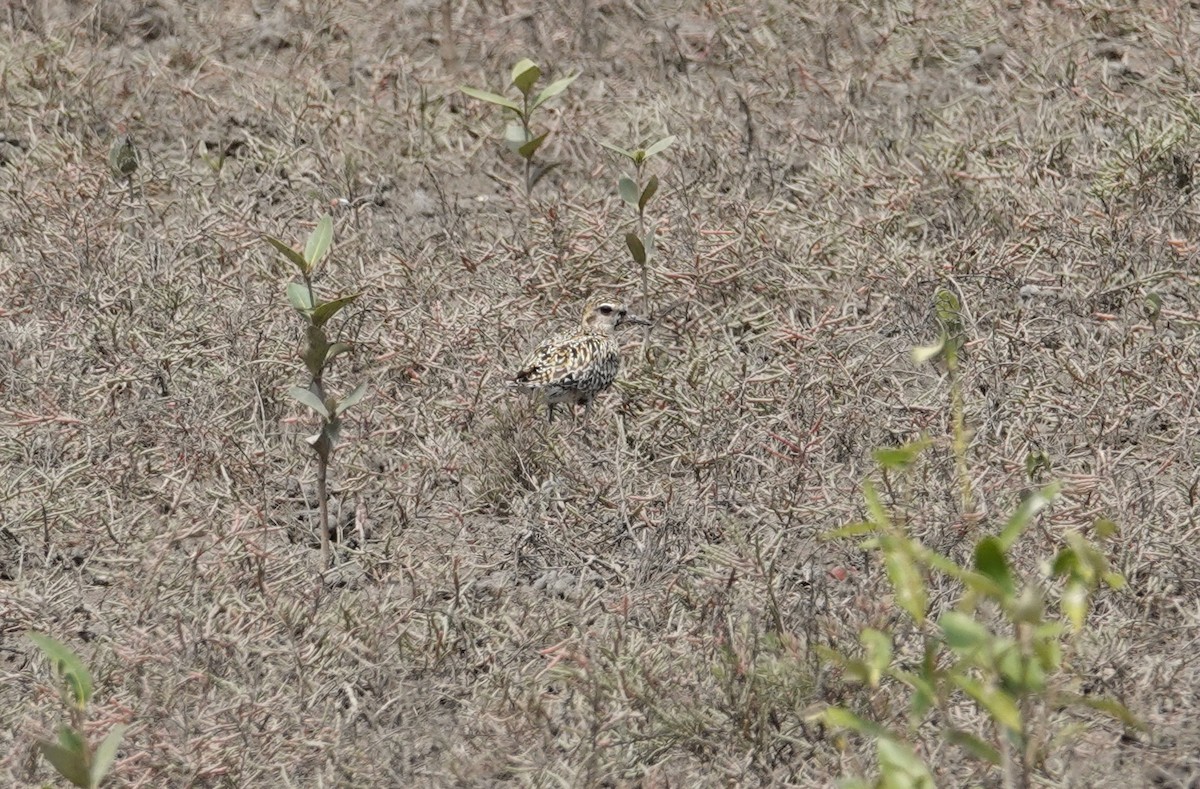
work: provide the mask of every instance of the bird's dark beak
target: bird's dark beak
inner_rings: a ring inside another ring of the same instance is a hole
[[[652,325],[652,321],[638,315],[628,313],[622,316],[621,323],[626,325],[626,323],[647,326]]]

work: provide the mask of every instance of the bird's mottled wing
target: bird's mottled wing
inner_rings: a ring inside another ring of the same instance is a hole
[[[537,388],[557,384],[568,384],[590,368],[593,362],[605,354],[608,350],[606,338],[594,335],[555,337],[539,345],[529,356],[512,379],[515,384],[531,388]]]

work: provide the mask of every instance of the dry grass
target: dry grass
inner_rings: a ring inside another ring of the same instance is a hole
[[[250,3],[106,2],[97,7],[53,1],[12,3],[0,16],[0,688],[0,783],[22,787],[50,779],[30,745],[58,716],[51,689],[22,632],[39,628],[75,646],[97,676],[96,730],[132,723],[114,773],[117,786],[824,785],[871,762],[869,742],[844,750],[803,716],[816,704],[842,702],[893,724],[904,719],[896,696],[846,686],[815,659],[815,644],[853,645],[861,627],[897,624],[881,567],[852,544],[820,542],[821,532],[859,518],[871,449],[948,431],[948,385],[938,368],[912,364],[907,349],[934,337],[933,291],[945,285],[962,295],[969,341],[964,374],[974,489],[988,530],[1020,500],[1029,452],[1044,451],[1068,489],[1024,545],[1025,570],[1058,547],[1061,533],[1108,515],[1123,529],[1114,561],[1130,586],[1102,597],[1073,665],[1084,691],[1116,696],[1150,724],[1148,733],[1126,733],[1104,718],[1059,712],[1054,724],[1084,723],[1040,773],[1046,786],[1187,785],[1200,783],[1198,463],[1197,117],[1198,13],[1193,4],[923,3],[916,17],[889,3],[804,3],[465,2],[451,5],[448,36],[440,3],[290,2],[257,16]],[[630,221],[615,197],[616,162],[593,141],[638,142],[670,132],[681,139],[654,167],[665,182],[652,212],[660,230],[650,346],[631,331],[622,385],[601,399],[588,430],[541,416],[500,387],[502,376],[549,324],[568,325],[588,292],[639,290],[621,241]],[[282,294],[289,271],[258,238],[262,232],[298,241],[332,203],[338,227],[326,292],[366,289],[345,327],[360,348],[331,381],[373,381],[334,466],[335,513],[346,530],[334,584],[320,584],[302,411],[282,394],[299,377],[297,324]],[[555,131],[540,155],[561,162],[524,204],[517,165],[499,154],[500,114],[455,92],[458,84],[492,86],[525,54],[556,74],[584,72],[541,120]],[[959,559],[970,545],[944,440],[909,482],[916,534]],[[925,754],[946,786],[997,780],[923,730]],[[107,169],[108,142],[125,121],[144,156],[133,190],[115,185]],[[226,153],[219,175],[200,158]]]

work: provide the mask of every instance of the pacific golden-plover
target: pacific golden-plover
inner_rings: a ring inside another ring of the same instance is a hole
[[[512,378],[510,385],[541,397],[547,404],[549,421],[553,420],[555,406],[560,403],[585,406],[584,419],[588,416],[595,395],[611,386],[617,374],[620,362],[619,347],[615,338],[615,328],[627,323],[649,325],[649,321],[629,313],[626,307],[613,301],[595,298],[586,303],[578,329],[551,337],[535,348]]]

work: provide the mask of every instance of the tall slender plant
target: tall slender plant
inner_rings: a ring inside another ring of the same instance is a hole
[[[286,291],[289,302],[304,321],[306,342],[301,356],[311,379],[306,387],[292,386],[289,390],[290,396],[313,411],[320,420],[317,432],[305,439],[316,455],[321,556],[322,568],[330,568],[332,561],[329,520],[327,478],[345,412],[360,401],[366,393],[366,382],[360,384],[342,399],[326,393],[324,377],[332,361],[353,348],[346,342],[331,342],[326,330],[327,323],[346,306],[360,297],[361,293],[336,297],[323,301],[317,298],[313,285],[315,271],[328,252],[333,240],[333,218],[326,213],[309,235],[303,253],[275,238],[264,235],[265,240],[297,267],[301,280],[288,283]]]
[[[533,115],[546,101],[563,92],[579,75],[574,75],[556,80],[535,94],[534,87],[542,75],[542,70],[531,60],[526,58],[513,65],[510,76],[510,84],[522,94],[519,102],[496,93],[467,86],[460,86],[460,90],[467,95],[507,109],[516,115],[516,121],[507,125],[504,134],[505,143],[522,158],[524,166],[524,191],[528,199],[537,181],[553,167],[547,166],[534,171],[533,164],[534,156],[549,135],[548,131],[536,135],[532,125]]]

